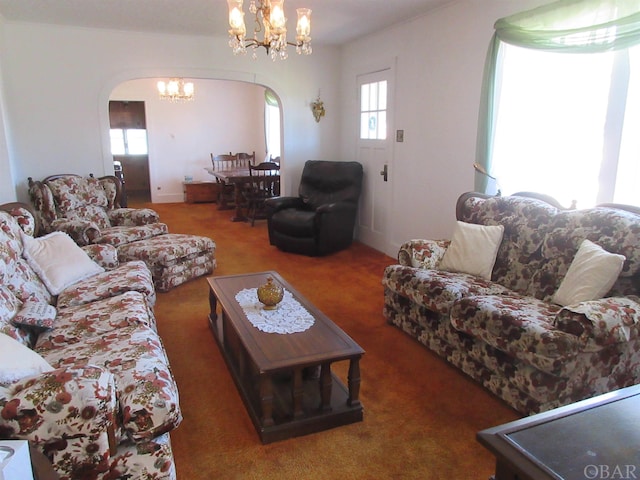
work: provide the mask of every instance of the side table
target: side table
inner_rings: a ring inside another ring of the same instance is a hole
[[[477,434],[477,440],[496,456],[496,467],[495,480],[544,480],[627,479],[640,478],[640,385],[635,385],[482,431]]]
[[[188,203],[209,202],[213,202],[217,201],[218,191],[219,186],[217,182],[196,181],[190,182],[183,182],[183,190],[185,197],[185,202]]]

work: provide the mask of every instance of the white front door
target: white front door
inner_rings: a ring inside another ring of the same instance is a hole
[[[392,126],[392,71],[391,68],[358,76],[359,106],[359,121],[357,159],[363,166],[364,171],[363,188],[360,200],[358,226],[356,234],[359,241],[391,256],[395,256],[397,252],[390,246],[390,222],[392,142],[391,138]]]

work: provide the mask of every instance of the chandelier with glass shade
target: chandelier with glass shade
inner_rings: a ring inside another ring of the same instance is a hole
[[[167,81],[159,81],[157,84],[160,99],[167,100],[175,103],[189,101],[193,100],[195,91],[193,82],[186,82],[181,78],[173,78]]]
[[[284,0],[251,0],[249,10],[255,17],[255,23],[253,38],[246,38],[246,28],[244,20],[243,0],[227,0],[229,11],[230,38],[229,45],[233,50],[234,54],[246,54],[247,48],[252,48],[252,58],[257,58],[256,51],[259,47],[264,47],[273,60],[287,58],[287,45],[295,46],[298,54],[308,55],[312,53],[310,32],[311,10],[307,8],[297,8],[296,42],[287,42],[286,18],[284,12]]]

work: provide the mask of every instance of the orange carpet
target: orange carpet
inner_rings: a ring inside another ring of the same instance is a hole
[[[179,389],[184,421],[171,435],[179,479],[208,479],[324,479],[486,479],[494,472],[494,457],[474,439],[477,431],[518,418],[517,414],[496,398],[402,332],[386,323],[382,315],[383,301],[381,279],[383,270],[393,259],[357,242],[349,249],[321,259],[284,253],[269,245],[265,221],[256,221],[255,227],[230,221],[232,211],[217,211],[215,204],[145,204],[157,210],[172,233],[190,233],[210,236],[217,244],[215,276],[275,269],[367,351],[361,362],[362,381],[360,395],[364,408],[364,421],[314,434],[265,445],[261,444],[208,326],[208,286],[204,278],[194,280],[167,293],[159,293],[155,313]],[[334,370],[346,381],[346,362],[335,364]]]

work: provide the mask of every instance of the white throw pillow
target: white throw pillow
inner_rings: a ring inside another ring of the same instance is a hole
[[[64,232],[54,232],[42,237],[34,238],[23,234],[23,244],[24,248],[23,255],[31,267],[38,275],[52,295],[58,295],[67,287],[79,281],[104,271],[104,269],[96,263]]]
[[[490,280],[499,247],[503,237],[504,229],[503,225],[489,226],[467,223],[458,221],[451,239],[451,243],[447,249],[439,265],[441,270],[471,274]]]
[[[49,363],[37,353],[27,347],[4,333],[0,333],[0,384],[10,384],[28,376],[53,370]]]
[[[580,246],[564,278],[552,299],[554,303],[564,306],[572,305],[585,301],[595,300],[603,297],[611,288],[617,279],[622,269],[625,260],[625,256],[608,252],[596,244],[588,240],[584,240]]]

